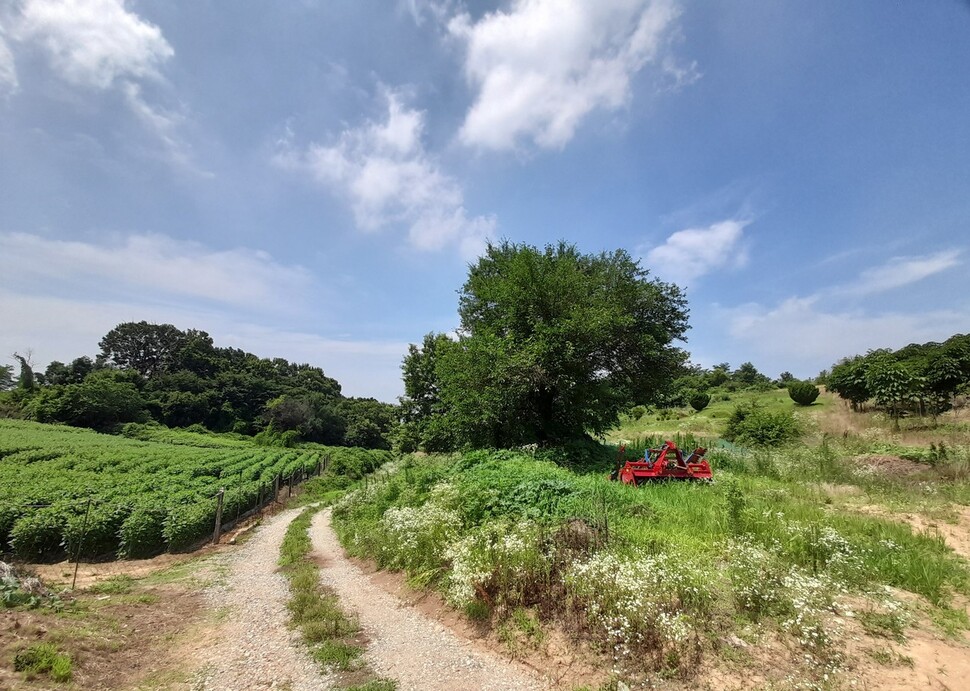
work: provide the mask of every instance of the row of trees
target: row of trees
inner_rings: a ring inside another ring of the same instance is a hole
[[[881,349],[842,360],[821,376],[828,389],[850,403],[854,410],[859,410],[871,400],[888,411],[898,427],[899,416],[908,412],[935,416],[949,409],[955,396],[970,387],[970,334],[957,334],[943,343],[912,344],[896,351]]]
[[[471,269],[459,296],[460,328],[456,339],[444,334],[427,334],[420,346],[412,344],[403,364],[405,395],[402,399],[401,447],[441,450],[463,446],[500,447],[534,444],[542,446],[561,445],[606,432],[633,403],[659,403],[686,363],[686,353],[674,344],[688,329],[686,300],[677,286],[649,278],[648,272],[622,250],[588,256],[565,242],[540,248],[505,242],[491,246]]]
[[[292,363],[282,358],[265,359],[235,348],[216,347],[207,332],[195,330],[182,331],[171,325],[129,322],[118,325],[102,338],[97,358],[80,357],[69,363],[51,362],[43,373],[34,372],[28,356],[17,356],[22,368],[16,387],[5,396],[4,408],[43,422],[58,422],[107,430],[123,422],[154,420],[174,428],[199,424],[215,431],[230,431],[247,434],[295,431],[302,439],[326,444],[386,448],[398,419],[395,407],[375,400],[342,397],[339,383],[314,365]],[[14,386],[11,367],[6,369],[5,385]]]

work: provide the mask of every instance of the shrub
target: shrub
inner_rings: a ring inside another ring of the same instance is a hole
[[[723,436],[730,441],[757,446],[775,446],[794,440],[799,436],[799,430],[793,413],[789,411],[781,411],[773,413],[752,405],[738,405],[732,412],[727,422]]]
[[[80,556],[94,558],[105,556],[117,550],[119,546],[119,531],[131,508],[123,505],[109,506],[94,505],[88,511],[82,504],[75,513],[68,517],[63,536],[70,557]]]
[[[645,406],[641,405],[636,405],[631,408],[629,412],[630,418],[633,420],[639,420],[646,414],[647,410]]]
[[[593,631],[609,645],[614,659],[614,666],[624,671],[645,665],[687,678],[696,672],[700,655],[696,622],[706,615],[714,598],[709,586],[714,576],[702,565],[669,555],[638,553],[623,556],[602,551],[585,561],[575,562],[565,576],[567,599],[587,617]]]
[[[819,389],[813,384],[809,382],[799,381],[795,381],[788,384],[788,392],[791,399],[797,404],[803,406],[809,406],[819,397]]]
[[[702,392],[697,392],[692,395],[689,400],[689,404],[694,410],[699,412],[706,408],[710,402],[711,398],[709,394]]]

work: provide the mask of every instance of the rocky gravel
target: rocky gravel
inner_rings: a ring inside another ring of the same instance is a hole
[[[202,668],[191,687],[195,691],[230,691],[276,689],[291,691],[312,691],[332,688],[332,681],[321,673],[318,666],[309,656],[297,632],[287,626],[288,614],[285,604],[288,597],[288,583],[278,571],[279,550],[287,527],[302,509],[292,509],[267,519],[247,542],[236,551],[220,557],[227,572],[225,576],[206,590],[207,603],[216,613],[226,613],[218,632],[218,641],[203,653]]]
[[[365,659],[372,669],[382,676],[396,680],[401,691],[446,691],[542,689],[547,685],[519,667],[499,657],[474,649],[471,644],[437,622],[431,620],[371,582],[359,568],[347,560],[330,523],[330,510],[325,510],[315,515],[311,530],[313,547],[321,562],[321,579],[324,584],[334,589],[344,607],[357,615],[369,639]]]

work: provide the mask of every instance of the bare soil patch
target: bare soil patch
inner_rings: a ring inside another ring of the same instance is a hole
[[[82,593],[68,602],[60,613],[47,609],[5,611],[0,631],[0,688],[13,690],[50,688],[52,684],[45,676],[27,682],[21,673],[13,672],[13,657],[16,651],[33,643],[50,642],[71,656],[73,663],[73,683],[75,688],[98,690],[129,689],[179,666],[177,641],[181,635],[199,624],[204,611],[201,595],[178,585],[167,584],[154,587],[138,587],[127,593],[114,595]]]
[[[854,462],[880,474],[899,476],[911,476],[926,473],[932,470],[928,465],[897,456],[869,454],[857,456],[853,459]]]
[[[966,688],[970,677],[970,643],[964,633],[962,640],[946,640],[926,624],[920,623],[906,631],[906,641],[902,643],[865,636],[860,627],[845,639],[850,642],[848,651],[856,663],[849,676],[857,680],[856,688],[899,691],[919,688],[924,689],[953,690]]]

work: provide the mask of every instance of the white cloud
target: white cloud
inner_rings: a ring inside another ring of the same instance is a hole
[[[883,292],[915,283],[960,264],[961,250],[953,249],[928,255],[901,257],[894,257],[882,266],[870,268],[862,272],[858,281],[839,290],[846,293],[864,296]]]
[[[0,235],[0,256],[4,257],[3,283],[8,286],[37,285],[63,285],[75,292],[82,288],[107,288],[129,296],[132,292],[161,297],[179,296],[197,298],[233,306],[276,311],[290,309],[301,300],[314,285],[310,272],[301,267],[280,264],[265,252],[243,248],[227,250],[213,250],[195,242],[178,241],[159,235],[133,235],[114,245],[98,245],[75,241],[52,240],[33,235],[12,233]]]
[[[767,371],[800,370],[806,373],[817,372],[844,357],[865,352],[874,348],[898,348],[910,343],[943,340],[956,333],[970,330],[970,312],[957,310],[936,310],[910,314],[891,311],[875,314],[860,310],[826,310],[820,306],[820,298],[812,296],[805,298],[791,298],[770,309],[760,305],[746,305],[726,312],[729,321],[728,330],[730,337],[744,344],[744,349],[755,361],[769,364]]]
[[[718,268],[744,266],[748,259],[742,244],[743,232],[749,221],[725,220],[704,228],[692,228],[678,231],[670,235],[664,244],[651,249],[646,256],[648,267],[656,273],[676,282],[687,284],[702,275]]]
[[[19,6],[19,13],[11,15],[11,38],[23,44],[37,46],[46,56],[56,76],[75,87],[96,92],[120,93],[129,110],[156,140],[164,159],[190,172],[210,176],[192,163],[191,149],[178,132],[185,119],[181,113],[169,111],[145,98],[142,87],[149,82],[164,89],[169,88],[160,70],[176,54],[159,28],[127,9],[127,0],[27,0]],[[0,44],[0,88],[4,81],[4,46]]]
[[[664,54],[664,42],[679,12],[675,0],[515,0],[508,11],[491,12],[475,22],[468,14],[458,14],[447,24],[450,35],[466,44],[467,54],[464,68],[468,82],[479,90],[458,136],[467,145],[493,149],[512,149],[522,137],[544,148],[561,148],[571,139],[582,120],[595,109],[617,110],[629,102],[631,77],[650,62],[682,84],[697,76],[692,67],[685,70]]]
[[[159,66],[173,56],[174,51],[162,34],[160,29],[127,10],[125,0],[25,0],[15,27],[15,36],[22,41],[32,41],[43,47],[56,71],[64,80],[74,84],[103,90],[109,88],[118,81],[159,77]]]
[[[408,345],[403,342],[374,340],[370,341],[336,339],[311,333],[275,328],[238,319],[225,311],[209,312],[189,307],[152,304],[121,300],[101,302],[59,297],[40,297],[0,289],[0,322],[5,326],[0,332],[0,365],[4,359],[3,354],[31,348],[37,363],[42,368],[52,360],[68,361],[81,355],[94,356],[99,350],[97,344],[101,337],[119,323],[144,320],[155,323],[171,323],[181,329],[195,328],[207,331],[219,346],[240,348],[264,357],[282,357],[295,362],[308,362],[322,368],[341,383],[345,396],[371,396],[390,402],[403,393],[400,372],[400,364]]]
[[[332,146],[313,144],[304,151],[295,151],[287,141],[276,158],[277,164],[290,169],[306,171],[316,180],[349,199],[357,226],[364,231],[375,231],[389,225],[401,223],[408,225],[411,245],[422,250],[436,250],[451,245],[458,245],[466,257],[475,256],[493,234],[495,217],[470,217],[464,207],[463,193],[456,180],[441,171],[438,165],[425,151],[421,140],[424,127],[424,113],[404,107],[395,93],[387,93],[387,119],[383,122],[370,122],[359,127],[345,130]]]
[[[3,26],[0,26],[0,96],[11,94],[17,90],[19,83],[15,62],[13,54],[4,38]]]

